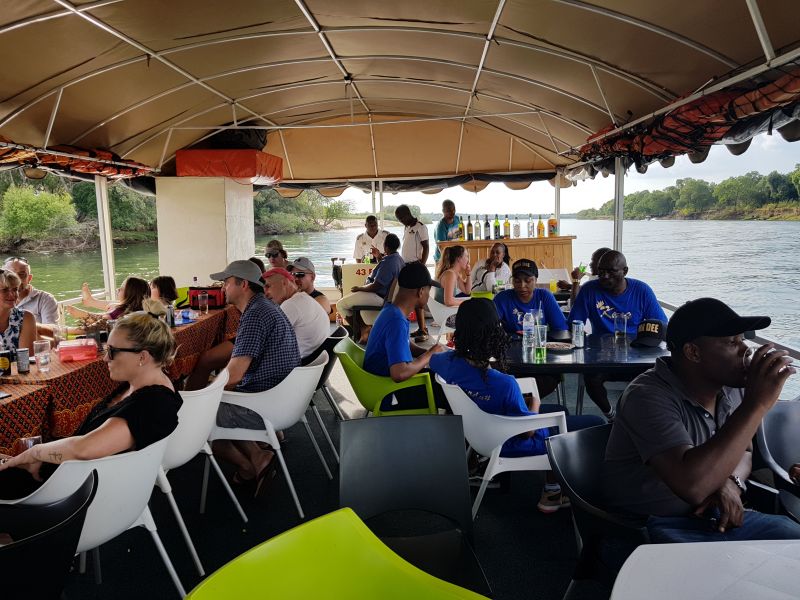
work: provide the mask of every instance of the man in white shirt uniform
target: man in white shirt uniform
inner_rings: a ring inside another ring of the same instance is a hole
[[[395,216],[404,226],[401,255],[405,263],[419,262],[425,266],[430,250],[428,229],[423,223],[413,216],[408,206],[404,204],[397,207],[395,211]],[[419,329],[411,334],[417,343],[427,340],[427,331],[424,318],[424,310],[417,310],[416,315]]]
[[[366,218],[365,226],[367,230],[363,233],[358,235],[355,244],[353,256],[358,263],[362,263],[365,257],[376,258],[370,262],[375,262],[379,261],[382,254],[386,236],[389,234],[384,230],[379,229],[378,220],[373,214]],[[376,257],[373,250],[377,250],[378,257]]]

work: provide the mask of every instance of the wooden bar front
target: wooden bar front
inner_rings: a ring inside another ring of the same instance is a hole
[[[539,268],[555,269],[563,268],[570,272],[573,268],[572,251],[572,240],[577,238],[574,236],[556,236],[540,238],[516,238],[497,240],[453,241],[440,242],[439,246],[442,252],[449,246],[461,245],[468,249],[470,254],[470,268],[477,262],[487,259],[491,248],[497,241],[506,244],[512,262],[522,258],[534,260]]]

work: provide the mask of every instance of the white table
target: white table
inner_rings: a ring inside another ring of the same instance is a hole
[[[613,589],[611,600],[788,600],[800,597],[800,541],[759,541],[755,542],[728,542],[643,545],[637,548],[622,567]]]

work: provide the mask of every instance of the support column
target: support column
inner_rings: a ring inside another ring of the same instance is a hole
[[[371,202],[372,210],[371,214],[375,215],[376,207],[376,200],[375,183],[373,180],[371,183]]]
[[[560,190],[561,172],[557,171],[555,179],[554,194],[554,216],[556,220],[557,224],[557,230],[560,236],[561,235],[560,216]]]
[[[623,222],[624,212],[624,168],[622,158],[618,157],[614,161],[615,172],[614,219],[614,229],[613,250],[622,251]]]
[[[383,181],[379,181],[379,192],[380,214],[380,228],[383,229],[384,227],[384,206]]]
[[[161,177],[156,179],[157,202],[159,266],[160,273],[174,277],[178,286],[191,285],[194,276],[202,286],[212,283],[208,274],[222,270],[230,261],[247,259],[255,253],[253,201],[253,184],[243,184],[229,178],[217,177]]]
[[[95,175],[95,189],[99,232],[104,282],[105,299],[113,302],[116,298],[115,265],[112,232],[108,197],[107,180],[105,176]]]

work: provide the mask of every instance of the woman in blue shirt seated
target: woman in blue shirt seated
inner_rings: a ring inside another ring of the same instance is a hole
[[[525,416],[540,413],[567,411],[560,405],[540,404],[535,397],[527,405],[515,378],[500,371],[504,366],[509,336],[504,330],[494,305],[489,299],[475,298],[465,302],[460,306],[456,316],[455,351],[432,355],[428,368],[449,383],[457,385],[485,412],[507,416]],[[546,428],[515,436],[505,442],[500,456],[515,457],[546,454],[545,440],[551,432]],[[561,494],[560,488],[549,472],[547,482],[537,507],[543,512],[549,513],[569,505],[569,500]],[[569,431],[604,424],[604,420],[596,415],[566,416]],[[489,363],[493,359],[495,368]]]
[[[496,307],[504,328],[509,333],[522,335],[522,324],[525,313],[542,309],[540,324],[548,325],[548,338],[562,340],[570,339],[566,320],[554,296],[549,290],[535,287],[538,274],[538,268],[535,262],[527,259],[521,259],[514,262],[511,269],[513,289],[498,293],[494,300]]]

